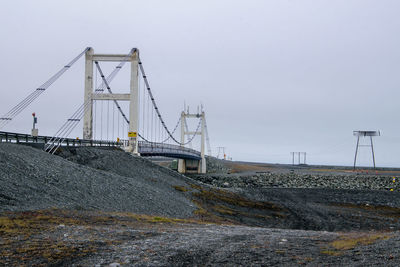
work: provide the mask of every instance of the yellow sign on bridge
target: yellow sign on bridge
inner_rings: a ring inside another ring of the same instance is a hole
[[[128,132],[128,137],[137,137],[137,132]]]

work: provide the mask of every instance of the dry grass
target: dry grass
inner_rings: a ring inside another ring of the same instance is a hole
[[[400,218],[400,208],[387,206],[364,205],[363,205],[347,203],[339,203],[337,204],[331,204],[334,206],[343,208],[351,210],[356,210],[363,211],[372,212],[379,215],[380,216],[392,218]]]
[[[221,214],[232,215],[236,215],[237,213],[238,212],[230,208],[223,205],[214,205],[216,206],[212,206],[212,209],[217,212]]]
[[[190,184],[191,188],[198,190],[202,190],[202,187],[199,185],[194,184]]]
[[[101,242],[90,240],[73,241],[66,238],[61,237],[67,229],[78,226],[88,230],[93,229],[97,226],[114,226],[122,225],[134,228],[144,224],[148,225],[167,224],[187,223],[196,224],[207,222],[204,220],[170,218],[158,216],[153,216],[119,212],[98,212],[70,211],[54,209],[29,212],[11,212],[3,213],[0,217],[0,266],[10,265],[10,263],[18,263],[18,266],[30,265],[41,266],[67,264],[75,259],[85,257],[97,251],[102,246]],[[106,242],[115,242],[111,240]]]
[[[384,240],[389,238],[390,237],[386,234],[364,234],[366,235],[354,234],[356,235],[346,236],[341,236],[340,239],[334,241],[330,243],[331,246],[337,250],[349,250],[361,245],[369,245],[374,243],[378,241],[379,240]]]
[[[230,162],[226,162],[225,164],[231,171],[231,173],[253,172],[263,172],[270,171],[271,169],[271,168],[266,166],[260,165],[247,164],[243,163]]]
[[[177,191],[186,192],[190,190],[183,186],[173,186],[175,190],[176,189]]]
[[[106,213],[113,216],[113,218],[117,219],[117,222],[122,222],[129,224],[129,222],[134,223],[138,222],[143,223],[183,223],[198,224],[202,224],[206,222],[194,219],[185,219],[173,218],[157,216],[152,216],[148,215],[131,213],[127,212],[112,212],[110,213]]]
[[[339,256],[343,254],[343,252],[330,250],[324,250],[320,252],[323,254],[325,254],[331,256]]]
[[[77,258],[83,257],[96,251],[96,246],[86,242],[79,242],[71,244],[62,240],[46,239],[41,238],[42,233],[54,233],[59,225],[77,225],[86,224],[85,222],[73,216],[67,216],[67,212],[56,210],[46,210],[44,211],[27,212],[13,213],[9,212],[4,214],[0,217],[0,233],[1,241],[0,265],[9,262],[20,262],[21,267],[26,262],[36,261],[38,263],[32,265],[56,265],[62,262],[71,260]]]
[[[195,197],[204,201],[211,201],[220,202],[232,205],[241,207],[258,209],[263,210],[282,211],[282,208],[277,206],[272,203],[260,201],[256,201],[250,200],[239,195],[231,192],[219,189],[212,189],[208,190],[202,190],[199,192],[193,194]]]
[[[391,237],[386,233],[352,233],[350,234],[346,234],[342,235],[336,240],[329,243],[327,248],[321,251],[322,254],[333,256],[342,256],[345,251],[354,249],[359,246],[365,246],[373,244],[381,240],[385,240]]]
[[[258,220],[267,220],[286,217],[286,215],[281,212],[285,212],[286,210],[270,202],[256,201],[251,200],[237,194],[225,190],[217,189],[207,189],[196,186],[197,192],[193,192],[192,195],[194,197],[193,201],[198,208],[194,213],[202,220],[210,221],[215,223],[242,224],[243,222],[242,218],[250,218]]]

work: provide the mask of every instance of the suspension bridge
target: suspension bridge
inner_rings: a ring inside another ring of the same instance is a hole
[[[186,106],[181,113],[173,130],[169,129],[158,107],[137,48],[131,49],[128,54],[95,54],[93,48],[88,47],[47,80],[0,118],[0,142],[8,142],[28,144],[37,146],[51,154],[56,154],[60,147],[78,146],[110,146],[119,147],[132,154],[148,157],[155,156],[178,158],[178,171],[182,173],[191,172],[206,173],[205,145],[210,156],[211,151],[205,114],[203,107],[192,114]],[[85,57],[84,99],[82,105],[69,116],[53,136],[41,136],[33,129],[31,134],[27,134],[4,131],[5,127],[11,122],[43,93],[47,90],[68,70],[82,57]],[[129,93],[114,93],[110,84],[127,63],[130,64],[130,78]],[[71,133],[82,122],[83,129],[82,138],[71,138]],[[102,64],[112,62],[118,63],[108,75],[106,75]],[[192,144],[196,136],[200,136],[200,151],[193,149]],[[188,119],[198,120],[195,130],[190,131],[188,125]],[[180,128],[180,138],[175,136]]]

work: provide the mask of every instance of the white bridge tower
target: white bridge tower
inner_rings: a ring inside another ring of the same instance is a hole
[[[199,135],[201,136],[201,159],[197,160],[179,159],[178,164],[178,172],[182,173],[191,172],[206,173],[206,166],[205,149],[206,127],[205,113],[202,111],[195,114],[190,114],[188,109],[188,112],[182,111],[181,116],[181,138],[180,142],[182,147],[185,143],[185,136],[188,135],[190,136]],[[196,130],[195,132],[186,130],[187,128],[186,122],[186,118],[197,118],[201,120],[200,131]]]
[[[138,154],[138,130],[139,108],[139,79],[138,75],[139,53],[139,49],[133,49],[130,54],[94,54],[93,48],[91,48],[86,52],[85,73],[85,80],[84,103],[90,103],[85,110],[83,124],[83,139],[93,139],[93,101],[98,100],[102,101],[106,100],[125,101],[129,101],[129,130],[128,134],[129,140],[128,151],[135,154]],[[100,94],[93,91],[93,71],[95,62],[131,62],[130,89],[130,93],[121,94],[107,93],[102,93]]]

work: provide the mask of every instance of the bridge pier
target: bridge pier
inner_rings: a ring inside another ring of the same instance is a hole
[[[184,159],[179,159],[178,162],[178,172],[183,174],[188,173],[195,173],[202,174],[206,173],[206,159],[204,158],[200,160]]]

